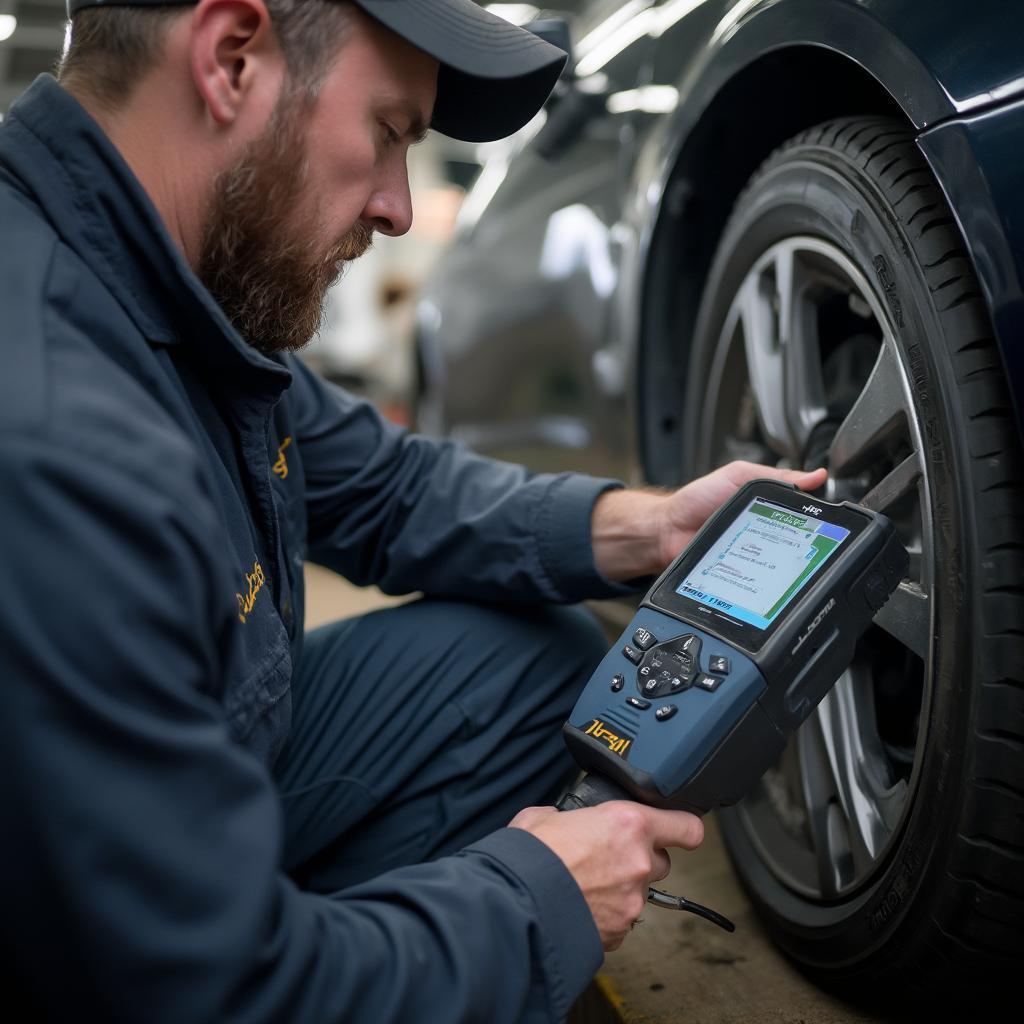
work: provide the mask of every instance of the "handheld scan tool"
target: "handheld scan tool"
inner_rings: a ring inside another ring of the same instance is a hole
[[[759,480],[744,485],[706,524],[648,592],[628,627],[594,672],[564,728],[566,742],[578,765],[589,773],[558,803],[561,810],[594,805],[610,799],[633,799],[655,806],[701,813],[739,801],[782,752],[790,735],[809,715],[853,659],[855,644],[906,573],[909,559],[888,517],[851,503],[832,504],[775,481]],[[732,930],[729,923],[704,907],[651,889],[651,903],[696,911]]]

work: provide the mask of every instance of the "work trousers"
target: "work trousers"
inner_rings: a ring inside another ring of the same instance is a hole
[[[594,617],[585,609],[551,606],[523,609],[424,599],[327,625],[309,633],[293,683],[293,721],[290,735],[274,767],[282,799],[285,824],[284,867],[302,887],[329,893],[398,867],[449,855],[507,823],[523,807],[552,801],[574,773],[560,731],[582,687],[605,652],[606,641]]]

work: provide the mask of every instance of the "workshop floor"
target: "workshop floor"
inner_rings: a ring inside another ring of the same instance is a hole
[[[737,931],[731,935],[691,915],[649,908],[633,934],[620,950],[608,955],[595,987],[572,1015],[573,1024],[608,1024],[619,1021],[629,1024],[789,1024],[886,1024],[886,1018],[867,1016],[827,996],[808,983],[769,943],[732,873],[713,819],[709,819],[702,848],[685,856],[677,852],[672,874],[662,885],[665,890],[690,897],[721,912],[736,923]],[[373,589],[357,589],[326,570],[311,566],[307,570],[307,628],[395,602]]]

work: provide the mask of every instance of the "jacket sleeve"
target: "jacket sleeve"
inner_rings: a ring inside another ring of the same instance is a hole
[[[272,1022],[519,1021],[531,1011],[541,1019],[558,1020],[600,962],[600,945],[581,894],[561,862],[537,839],[517,829],[503,829],[452,858],[391,873],[330,898],[299,891],[278,868],[281,828],[277,799],[264,767],[229,739],[218,699],[234,618],[230,580],[220,575],[215,514],[194,479],[169,490],[152,478],[168,469],[168,458],[114,463],[109,451],[94,454],[44,439],[0,437],[0,654],[5,704],[0,720],[0,857],[6,897],[0,921],[4,974],[14,973],[17,991],[29,997],[39,1019],[169,1022]]]
[[[384,420],[371,405],[318,378],[297,359],[291,359],[292,395],[298,453],[305,473],[310,558],[360,585],[376,584],[387,593],[421,592],[466,599],[570,602],[629,594],[632,588],[608,581],[595,568],[591,537],[591,513],[598,495],[622,483],[578,474],[533,474],[520,466],[476,455],[461,444],[413,435]]]

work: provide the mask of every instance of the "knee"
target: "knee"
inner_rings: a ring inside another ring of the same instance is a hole
[[[403,645],[416,648],[421,663],[433,664],[437,671],[464,677],[467,687],[478,694],[491,689],[489,682],[504,692],[531,700],[531,695],[543,695],[561,710],[566,700],[570,706],[608,649],[608,642],[595,615],[584,606],[541,605],[533,608],[472,604],[434,599],[427,599],[366,616],[364,630],[375,616],[389,615],[391,637],[401,636]],[[464,707],[473,703],[465,687],[458,688]]]
[[[602,628],[595,615],[584,606],[553,606],[545,609],[535,620],[533,663],[531,674],[535,685],[547,692],[549,698],[566,714],[571,709],[579,694],[608,649],[608,641]]]
[[[607,652],[609,641],[595,614],[583,605],[573,606],[560,606],[552,609],[554,621],[552,625],[556,647],[564,658],[570,650],[573,655],[565,660],[568,668],[570,662],[577,672],[588,677]]]

